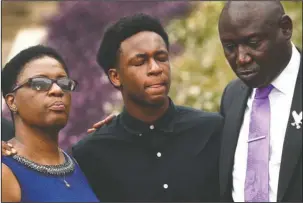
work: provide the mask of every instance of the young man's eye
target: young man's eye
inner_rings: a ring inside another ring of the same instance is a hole
[[[143,59],[137,59],[133,60],[132,64],[135,66],[140,66],[144,64],[145,60]]]
[[[147,57],[143,56],[139,56],[132,58],[129,63],[129,65],[134,66],[140,66],[144,64],[147,60]]]
[[[161,61],[159,62],[164,62],[168,61],[168,55],[166,54],[162,54],[157,56],[156,55],[156,60]]]

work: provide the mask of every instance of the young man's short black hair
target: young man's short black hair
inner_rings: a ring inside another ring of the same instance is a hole
[[[168,50],[169,48],[169,43],[168,36],[166,32],[161,24],[159,20],[151,16],[144,14],[140,13],[129,16],[124,17],[119,20],[107,28],[104,35],[100,46],[97,55],[97,60],[98,64],[102,67],[107,75],[110,68],[114,68],[117,64],[117,57],[118,51],[122,42],[126,39],[142,31],[151,31],[156,33],[160,35],[163,39],[166,44]]]
[[[63,59],[57,51],[50,47],[45,46],[41,45],[36,45],[23,50],[20,52],[15,56],[6,64],[2,70],[1,76],[2,84],[1,83],[2,87],[3,96],[4,96],[12,91],[13,87],[15,84],[19,75],[25,64],[35,59],[41,58],[45,56],[48,56],[53,58],[60,62],[68,75],[68,71],[65,63]]]

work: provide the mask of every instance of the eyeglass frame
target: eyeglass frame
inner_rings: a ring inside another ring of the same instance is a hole
[[[40,76],[36,76],[34,77],[29,78],[20,84],[16,84],[14,88],[12,89],[11,93],[12,93],[23,87],[28,84],[30,85],[32,84],[30,84],[33,79],[38,78],[45,78],[50,80],[51,82],[50,89],[46,90],[43,91],[49,91],[55,82],[59,87],[60,87],[62,91],[67,92],[71,92],[75,90],[78,85],[78,82],[75,80],[71,79],[67,77],[64,77],[56,79],[52,79],[47,77]],[[57,81],[61,79],[64,79],[62,78],[67,78],[75,83],[75,85],[74,90],[69,90],[71,91],[65,90],[64,90],[58,85]]]

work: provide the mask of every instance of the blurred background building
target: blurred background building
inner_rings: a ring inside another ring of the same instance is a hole
[[[114,112],[119,112],[121,108],[121,96],[111,85],[100,67],[96,64],[95,57],[105,26],[123,16],[138,12],[142,12],[153,15],[161,19],[167,30],[170,38],[172,54],[171,62],[172,68],[172,83],[170,95],[176,104],[189,106],[209,111],[218,111],[219,103],[222,92],[227,83],[235,77],[224,57],[218,34],[217,25],[219,14],[225,2],[213,1],[194,2],[180,1],[161,2],[157,1],[142,2],[112,1],[25,1],[2,1],[2,67],[12,57],[21,50],[30,46],[38,44],[45,44],[53,47],[59,51],[65,59],[70,70],[72,78],[77,80],[80,84],[79,90],[73,94],[72,108],[69,123],[61,132],[60,139],[61,148],[67,149],[73,144],[86,135],[86,130],[94,123],[102,119],[107,115]],[[297,47],[302,48],[302,1],[284,1],[283,4],[286,11],[291,17],[294,25],[293,40]],[[6,105],[2,102],[2,115],[10,119]]]

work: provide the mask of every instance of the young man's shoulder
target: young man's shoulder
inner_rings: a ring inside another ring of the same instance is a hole
[[[221,126],[223,122],[224,119],[223,118],[218,112],[210,112],[202,110],[195,109],[191,107],[185,106],[176,106],[177,115],[176,116],[178,121],[177,124],[186,123],[192,123],[193,125],[208,124],[212,125]]]
[[[120,114],[116,116],[115,116],[111,122],[107,124],[102,126],[92,133],[89,134],[73,146],[73,150],[79,149],[83,147],[84,146],[88,146],[88,144],[96,143],[97,142],[103,138],[109,138],[113,136],[116,132],[120,130],[119,124]]]
[[[176,106],[177,115],[180,116],[191,117],[198,118],[196,117],[202,118],[206,117],[207,118],[220,119],[218,120],[222,119],[222,116],[217,112],[210,112],[193,108],[192,107],[184,106]]]

